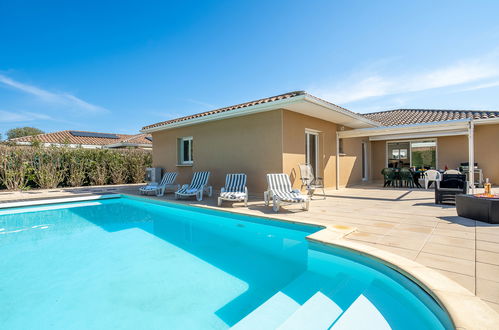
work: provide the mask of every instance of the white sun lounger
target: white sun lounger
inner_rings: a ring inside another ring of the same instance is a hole
[[[289,176],[286,174],[280,173],[282,174],[267,174],[268,190],[264,192],[265,205],[268,206],[271,198],[273,202],[273,210],[278,213],[280,206],[284,203],[303,203],[302,207],[304,210],[308,210],[310,201],[309,196],[303,195],[296,189],[292,189],[292,187]]]
[[[192,180],[190,185],[184,184],[179,190],[175,192],[175,198],[178,199],[181,197],[186,197],[195,196],[198,201],[202,201],[204,192],[207,191],[209,196],[213,195],[212,194],[212,187],[208,186],[208,182],[210,174],[207,170],[206,172],[194,172]]]
[[[220,194],[218,198],[218,206],[221,206],[223,201],[227,201],[236,202],[244,201],[245,206],[247,206],[248,197],[248,193],[246,185],[247,178],[246,174],[227,174],[226,179],[225,186],[221,188]]]
[[[174,191],[180,189],[180,185],[175,183],[176,178],[178,174],[175,172],[166,172],[163,176],[160,183],[151,183],[139,189],[140,193],[143,194],[155,193],[158,196],[163,196],[166,189]]]

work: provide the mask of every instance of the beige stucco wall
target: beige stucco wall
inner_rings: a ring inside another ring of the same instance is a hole
[[[371,166],[370,170],[371,176],[371,181],[383,180],[383,177],[381,171],[386,165],[386,141],[371,141]]]
[[[468,161],[468,137],[464,135],[454,136],[441,137],[437,138],[437,168],[442,169],[446,167],[450,169],[455,169],[459,168],[460,163]]]
[[[182,184],[190,182],[193,171],[211,170],[210,184],[216,189],[223,187],[226,173],[238,173],[242,172],[248,174],[248,187],[250,194],[257,194],[263,192],[266,187],[265,174],[271,172],[282,172],[282,110],[268,112],[216,121],[151,133],[153,137],[153,166],[162,167],[169,171],[179,171],[178,182]],[[177,166],[177,138],[193,136],[193,166]]]
[[[481,125],[479,126],[475,126],[475,160],[483,171],[485,178],[489,178],[493,184],[499,185],[499,125]]]
[[[366,141],[366,138],[358,137],[360,138],[355,138],[343,139],[343,153],[340,157],[340,187],[351,186],[362,182],[362,141]],[[369,144],[367,156],[369,157]],[[369,161],[367,165],[369,166]]]
[[[295,188],[300,188],[301,184],[299,167],[298,164],[304,164],[306,160],[305,153],[306,148],[305,131],[308,129],[319,131],[319,164],[318,166],[321,171],[318,176],[323,176],[325,187],[335,187],[336,183],[336,165],[335,161],[336,149],[336,124],[294,112],[284,110],[283,115],[283,172],[289,174],[292,183]]]

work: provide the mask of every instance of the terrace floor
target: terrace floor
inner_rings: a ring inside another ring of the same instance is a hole
[[[454,280],[485,301],[494,309],[499,312],[499,225],[493,225],[456,216],[455,206],[434,205],[433,190],[382,188],[378,186],[364,185],[340,190],[328,190],[326,200],[317,195],[312,202],[308,212],[302,211],[298,205],[285,206],[278,215],[269,207],[265,207],[261,197],[250,198],[248,209],[239,203],[223,205],[222,209],[241,213],[330,226],[334,225],[356,227],[355,231],[346,235],[344,239],[370,246],[402,256],[429,267]],[[90,187],[74,189],[57,189],[26,192],[0,192],[0,202],[94,194],[119,193],[138,195],[137,185]],[[200,202],[191,199],[182,203],[216,208],[216,197],[212,197]],[[174,200],[173,195],[169,194],[165,197],[150,197],[162,200]]]

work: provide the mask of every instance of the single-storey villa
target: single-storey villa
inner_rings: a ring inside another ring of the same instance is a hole
[[[44,147],[57,146],[64,146],[72,148],[77,148],[79,147],[88,149],[109,148],[129,148],[152,149],[152,137],[147,134],[121,134],[81,131],[65,130],[61,131],[9,139],[8,142],[20,145],[28,145],[39,144]]]
[[[266,189],[265,173],[286,173],[290,175],[293,185],[298,188],[301,184],[298,164],[310,163],[318,175],[323,177],[325,187],[338,188],[363,182],[382,179],[381,170],[386,167],[397,166],[444,169],[459,168],[462,163],[477,163],[484,176],[499,184],[499,111],[435,110],[417,109],[388,111],[366,114],[356,113],[302,91],[297,91],[153,124],[143,128],[141,132],[153,135],[153,166],[179,171],[179,182],[184,183],[189,181],[193,171],[209,170],[212,174],[210,181],[216,187],[223,186],[225,174],[242,172],[248,174],[248,187],[251,193],[260,193]]]

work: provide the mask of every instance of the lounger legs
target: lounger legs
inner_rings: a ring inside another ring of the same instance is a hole
[[[309,210],[310,200],[307,200],[304,204],[304,205],[303,209],[307,211]]]
[[[280,206],[280,202],[278,200],[274,199],[273,202],[273,207],[272,207],[274,212],[277,212],[275,213],[279,212]]]

